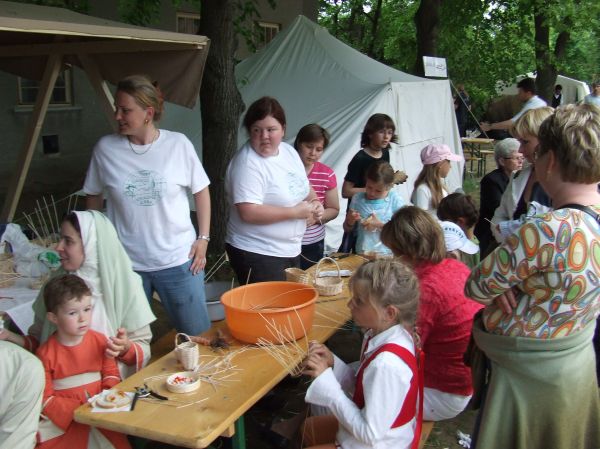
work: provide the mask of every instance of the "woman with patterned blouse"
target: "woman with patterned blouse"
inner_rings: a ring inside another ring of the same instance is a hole
[[[488,306],[474,323],[473,338],[489,359],[490,375],[473,440],[476,448],[494,449],[498,448],[531,449],[551,447],[577,449],[600,447],[600,406],[592,340],[600,306],[600,211],[600,197],[597,186],[600,179],[600,109],[584,105],[571,105],[558,109],[542,123],[539,134],[540,143],[535,153],[535,169],[539,182],[552,199],[554,211],[532,217],[474,269],[466,284],[465,295]]]

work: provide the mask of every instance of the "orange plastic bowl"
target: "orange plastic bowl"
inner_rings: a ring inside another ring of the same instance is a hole
[[[311,329],[313,322],[316,301],[319,293],[314,288],[301,283],[277,281],[250,284],[233,289],[224,293],[220,298],[224,306],[226,323],[233,337],[241,341],[254,344],[261,338],[273,343],[283,343],[304,337]]]

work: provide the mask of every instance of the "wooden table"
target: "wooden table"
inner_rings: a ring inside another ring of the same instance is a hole
[[[477,170],[476,172],[478,177],[485,175],[486,169],[486,158],[487,154],[483,154],[484,149],[492,146],[494,142],[494,139],[484,138],[466,138],[460,138],[463,145],[463,153],[467,153],[465,159],[471,163],[471,172],[473,172],[473,162],[477,162]]]
[[[204,402],[179,409],[175,407],[139,400],[133,412],[101,413],[92,413],[90,405],[83,405],[75,411],[75,421],[86,424],[148,439],[191,448],[206,448],[220,435],[234,437],[233,446],[240,449],[245,447],[243,415],[248,410],[288,374],[288,370],[277,362],[269,353],[251,345],[245,345],[232,339],[234,343],[224,354],[245,347],[249,349],[234,357],[233,364],[239,371],[232,370],[231,379],[216,387],[203,383],[197,392],[179,395],[168,392],[163,381],[151,380],[148,384],[159,393],[178,400],[194,401],[207,398]],[[313,327],[308,334],[308,340],[325,341],[351,317],[346,304],[350,296],[346,277],[342,294],[329,297],[320,297],[317,304]],[[134,387],[143,385],[146,378],[182,371],[172,351],[125,380],[116,387],[128,391],[134,391]],[[365,261],[357,255],[338,260],[340,268],[354,270]],[[215,324],[206,335],[213,336],[219,328],[228,335],[225,320]],[[209,348],[200,346],[201,355],[217,357]],[[305,346],[307,339],[301,339],[298,343]],[[325,267],[323,263],[320,268],[330,270],[331,266]]]

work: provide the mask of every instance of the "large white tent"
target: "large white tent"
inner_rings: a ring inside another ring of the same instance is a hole
[[[386,66],[360,53],[333,37],[325,29],[300,15],[287,29],[278,34],[268,46],[236,66],[236,76],[243,99],[247,105],[265,94],[279,99],[285,110],[287,121],[286,139],[291,143],[300,127],[309,123],[318,123],[332,134],[332,140],[321,161],[335,169],[340,190],[349,161],[360,148],[360,134],[368,118],[375,113],[385,113],[392,117],[396,125],[400,143],[391,149],[391,162],[395,169],[405,170],[410,179],[396,188],[405,200],[409,201],[415,179],[421,169],[419,152],[427,143],[444,143],[449,145],[455,153],[463,154],[456,121],[449,80],[434,80],[416,77]],[[344,212],[328,226],[326,243],[329,249],[336,248],[341,240],[341,226],[344,216]],[[455,164],[446,181],[451,192],[462,185],[462,164]],[[240,129],[240,146],[246,138],[246,131]],[[343,201],[342,211],[347,207]]]

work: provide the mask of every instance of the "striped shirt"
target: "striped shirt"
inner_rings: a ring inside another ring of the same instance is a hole
[[[313,187],[320,202],[326,207],[325,200],[327,191],[337,188],[337,182],[335,174],[331,168],[324,164],[316,161],[308,176],[309,184]],[[325,225],[317,223],[307,228],[302,241],[302,245],[306,245],[318,242],[324,238],[325,234]]]

